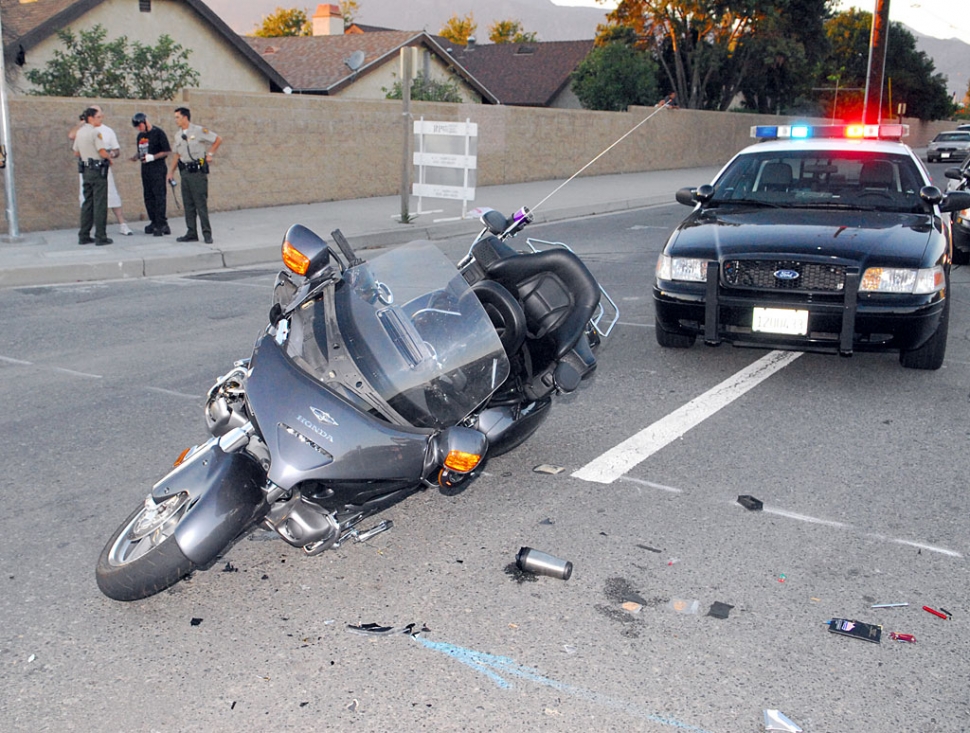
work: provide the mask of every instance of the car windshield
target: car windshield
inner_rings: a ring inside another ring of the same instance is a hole
[[[439,249],[426,242],[414,242],[395,249],[372,260],[348,269],[334,291],[335,321],[346,350],[356,370],[392,409],[415,427],[439,428],[457,424],[489,397],[508,378],[509,363],[496,330],[484,308],[450,260]],[[332,387],[339,388],[332,378],[344,351],[328,340],[327,327],[334,331],[334,319],[327,319],[325,298],[318,298],[295,310],[288,342],[288,353],[303,370]],[[351,401],[361,385],[345,384],[338,390]]]
[[[925,183],[915,162],[907,155],[855,149],[841,150],[771,150],[748,152],[737,156],[714,183],[715,192],[711,203],[724,205],[733,203],[779,207],[842,208],[904,212],[923,212],[919,191]]]
[[[933,142],[970,142],[970,132],[946,132],[938,134],[934,139]]]

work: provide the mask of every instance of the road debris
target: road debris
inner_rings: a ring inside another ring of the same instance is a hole
[[[902,642],[915,643],[916,639],[914,635],[905,633],[891,632],[889,636],[893,640],[901,641]]]
[[[658,554],[662,552],[662,549],[656,548],[648,545],[640,544],[635,545],[641,549],[643,549]]]
[[[730,610],[735,606],[718,601],[714,601],[711,605],[707,615],[719,619],[728,619]]]
[[[193,617],[190,621],[191,626],[198,626],[203,622],[203,618]]]
[[[632,613],[639,613],[642,608],[642,605],[633,601],[625,601],[621,607],[626,611]]]
[[[222,570],[222,572],[227,573],[234,572],[238,572],[238,568],[234,566],[229,562],[227,560],[226,564]]]
[[[880,643],[882,626],[853,620],[837,618],[832,618],[828,624],[830,632],[876,643]]]
[[[766,710],[764,712],[764,730],[772,732],[778,731],[790,733],[801,733],[803,729],[778,710]]]
[[[537,473],[541,473],[553,475],[557,475],[565,471],[564,467],[548,464],[541,464],[534,467],[533,471]]]
[[[689,615],[697,614],[699,610],[699,601],[695,599],[691,600],[681,599],[675,599],[670,600],[669,606],[671,609],[680,614]]]
[[[750,495],[739,495],[737,501],[741,505],[745,508],[751,511],[761,511],[763,508],[763,502],[760,500]]]
[[[547,575],[565,580],[570,578],[573,568],[573,564],[549,554],[527,547],[521,547],[516,557],[516,565],[525,572]]]
[[[944,620],[949,620],[949,616],[945,613],[941,611],[932,608],[925,605],[921,607],[923,610],[932,614]]]
[[[405,634],[413,637],[421,633],[431,631],[425,624],[419,629],[415,630],[417,624],[412,622],[400,629],[375,623],[357,624],[358,625],[348,624],[346,629],[351,633],[368,636],[384,636],[392,634]]]
[[[875,604],[869,607],[874,609],[883,608],[887,608],[906,607],[910,604],[905,602],[898,603],[893,603]]]

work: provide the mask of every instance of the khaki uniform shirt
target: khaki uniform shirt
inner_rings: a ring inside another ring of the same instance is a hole
[[[96,127],[90,124],[85,124],[78,131],[75,137],[73,148],[79,155],[81,160],[86,163],[90,158],[99,161],[101,157],[99,150],[108,149],[99,127]]]
[[[174,152],[178,155],[181,162],[186,163],[203,159],[207,151],[216,140],[218,136],[215,132],[196,124],[190,123],[187,129],[177,131],[174,136]]]

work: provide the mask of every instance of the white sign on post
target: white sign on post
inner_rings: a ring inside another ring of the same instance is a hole
[[[427,121],[423,118],[414,122],[415,146],[412,163],[418,168],[411,192],[418,197],[418,214],[431,212],[422,211],[422,197],[462,201],[462,219],[467,214],[467,201],[474,201],[477,166],[477,123],[473,123],[468,119],[464,122],[447,122]]]

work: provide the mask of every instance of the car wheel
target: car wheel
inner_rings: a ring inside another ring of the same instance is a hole
[[[919,348],[906,351],[901,351],[899,357],[900,363],[904,368],[927,370],[937,370],[942,366],[946,349],[950,303],[950,298],[946,297],[939,324],[935,333]]]
[[[690,348],[695,342],[696,338],[694,335],[684,334],[667,331],[661,327],[660,323],[656,321],[656,326],[655,331],[657,343],[662,347],[667,348]]]

